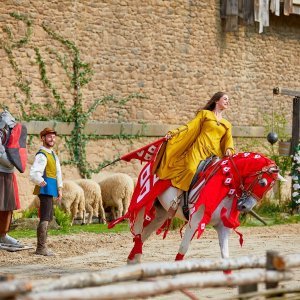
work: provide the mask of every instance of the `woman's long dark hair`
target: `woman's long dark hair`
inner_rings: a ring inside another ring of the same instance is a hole
[[[216,92],[201,110],[200,108],[197,112],[197,113],[202,110],[210,110],[210,111],[214,110],[217,101],[227,93],[223,92],[217,92],[217,94]]]

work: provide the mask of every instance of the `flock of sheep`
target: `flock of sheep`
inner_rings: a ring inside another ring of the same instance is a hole
[[[111,211],[112,220],[118,218],[126,213],[134,190],[134,181],[129,175],[122,173],[113,173],[97,180],[88,179],[68,180],[64,180],[63,189],[62,207],[66,213],[70,214],[72,219],[72,225],[76,217],[82,219],[82,223],[88,224],[92,223],[92,217],[98,217],[100,222],[106,224],[106,218],[105,211]],[[28,207],[39,207],[39,198],[35,197],[33,201]],[[84,218],[88,214],[87,220]]]

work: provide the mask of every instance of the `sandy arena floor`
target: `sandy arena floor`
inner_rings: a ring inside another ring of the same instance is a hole
[[[87,233],[78,235],[60,236],[49,236],[49,246],[57,255],[53,257],[43,257],[34,255],[32,250],[13,252],[0,251],[0,273],[13,274],[18,278],[37,279],[55,277],[82,272],[97,271],[122,266],[126,263],[127,256],[132,246],[132,237],[130,233],[122,233],[96,234]],[[239,228],[244,236],[244,244],[242,248],[239,246],[237,234],[232,233],[230,239],[230,247],[231,257],[254,255],[264,256],[267,250],[275,250],[283,254],[293,254],[300,253],[300,223],[291,225],[281,225],[266,227]],[[152,236],[144,245],[144,262],[157,261],[173,261],[179,247],[180,237],[178,231],[172,231],[164,241],[161,236]],[[199,240],[194,239],[185,259],[194,258],[220,258],[218,242],[216,232],[212,229],[207,229]],[[202,299],[220,299],[237,293],[237,288],[219,288],[215,289],[190,290]],[[300,286],[300,268],[295,270],[295,275],[293,281],[281,284],[281,286]],[[161,296],[154,299],[189,299],[180,292]],[[22,239],[25,244],[35,245],[35,239]]]

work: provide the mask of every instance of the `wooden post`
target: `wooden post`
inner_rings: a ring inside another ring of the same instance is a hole
[[[273,94],[277,94],[276,95],[280,94],[284,95],[293,96],[293,106],[292,127],[292,135],[290,151],[290,155],[294,155],[296,146],[299,144],[300,126],[300,91],[294,90],[292,90],[276,87],[274,88],[273,89]],[[291,188],[291,194],[294,192],[293,191],[293,185]],[[291,196],[291,200],[292,199],[292,195]]]
[[[295,151],[295,148],[298,146],[299,142],[299,138],[300,120],[300,96],[299,98],[298,96],[293,98],[293,115],[292,132],[292,136],[291,145],[290,154],[294,155]]]
[[[253,292],[257,292],[258,290],[258,285],[255,283],[253,284],[242,285],[238,286],[238,294],[240,295]],[[242,299],[244,298],[240,298],[238,299]]]
[[[276,95],[280,95],[278,94],[284,95],[293,96],[293,109],[292,130],[292,138],[290,152],[293,155],[295,152],[295,147],[298,145],[299,141],[299,137],[300,131],[299,133],[300,127],[300,91],[296,90],[291,90],[283,88],[278,87],[274,87],[276,88],[273,88],[273,94]]]
[[[277,251],[267,251],[266,258],[266,270],[275,270],[274,263],[274,258],[279,255]],[[267,281],[266,286],[267,289],[277,288],[278,286],[278,282],[273,283],[275,282],[269,283]]]
[[[271,270],[275,270],[277,269],[275,265],[277,260],[278,260],[279,255],[277,251],[267,251],[266,258],[266,269],[267,271]],[[266,289],[274,289],[278,288],[278,282],[267,282],[266,285]],[[272,296],[281,297],[284,295],[281,293],[279,293],[275,295],[272,295]],[[280,271],[284,271],[284,268],[283,270]],[[267,296],[266,297],[267,299]]]

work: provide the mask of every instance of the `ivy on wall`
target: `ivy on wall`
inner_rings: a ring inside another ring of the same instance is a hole
[[[10,64],[16,75],[16,85],[25,95],[25,101],[17,100],[20,106],[23,120],[27,121],[34,120],[47,120],[51,119],[61,121],[74,123],[74,127],[71,133],[70,137],[65,137],[66,145],[70,155],[70,160],[61,163],[75,165],[78,169],[81,176],[85,178],[90,178],[91,174],[99,172],[103,165],[107,164],[110,161],[106,161],[100,164],[95,168],[92,169],[86,158],[86,146],[88,141],[97,137],[84,134],[84,129],[93,112],[96,110],[99,105],[104,105],[110,102],[116,103],[120,105],[124,105],[133,98],[146,98],[139,94],[132,94],[127,97],[119,99],[112,95],[105,96],[94,100],[91,106],[85,112],[83,106],[83,101],[82,88],[90,82],[92,78],[93,72],[89,64],[81,60],[80,51],[75,43],[65,38],[54,31],[50,26],[45,23],[41,24],[43,29],[51,39],[60,43],[65,50],[64,56],[53,49],[47,48],[49,53],[53,54],[64,70],[70,82],[70,93],[72,96],[73,104],[70,108],[66,107],[65,102],[58,90],[47,75],[46,64],[39,47],[33,47],[35,54],[35,60],[39,70],[40,78],[46,90],[50,91],[54,100],[54,106],[53,103],[36,104],[31,101],[31,91],[29,82],[23,79],[22,71],[17,64],[13,54],[14,49],[23,47],[28,45],[32,32],[32,26],[33,22],[25,15],[15,13],[11,13],[10,16],[25,23],[27,29],[24,37],[17,41],[13,41],[13,33],[7,25],[4,30],[8,37],[6,41],[0,41],[0,46],[5,50]],[[140,135],[135,136],[131,136],[128,138],[135,138]],[[124,137],[124,135],[120,135],[119,138]]]
[[[32,21],[25,15],[13,12],[9,15],[19,21],[23,22],[25,24],[26,28],[25,36],[18,40],[14,40],[14,36],[11,29],[8,25],[4,26],[3,30],[7,36],[7,40],[0,40],[0,47],[4,50],[7,55],[10,64],[16,75],[16,80],[15,85],[24,93],[26,98],[25,102],[29,102],[31,97],[31,91],[30,86],[28,81],[23,78],[23,74],[21,70],[18,66],[13,53],[13,49],[19,49],[25,46],[28,42],[32,34]]]

